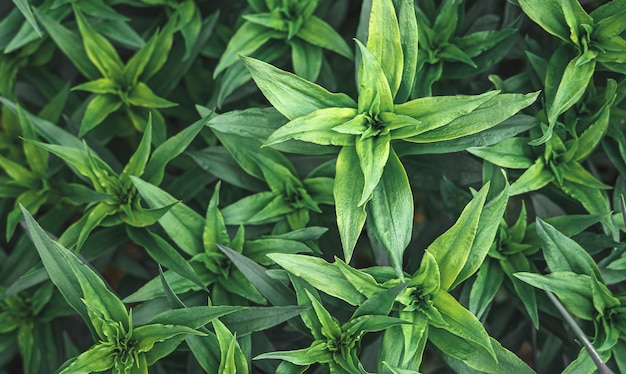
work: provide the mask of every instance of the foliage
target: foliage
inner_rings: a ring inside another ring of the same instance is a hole
[[[621,240],[625,230],[626,124],[626,1],[512,0],[497,3],[479,0],[215,0],[16,0],[0,4],[0,222],[5,234],[0,236],[0,373],[311,373],[415,373],[419,372],[552,373],[626,372],[626,247]]]

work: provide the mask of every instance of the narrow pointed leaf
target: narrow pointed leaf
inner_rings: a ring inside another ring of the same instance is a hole
[[[356,109],[350,108],[342,108],[330,107],[316,110],[312,112],[294,119],[275,131],[271,135],[266,141],[264,146],[276,144],[292,139],[324,145],[347,146],[354,144],[354,136],[337,132],[332,129],[351,120],[355,117],[357,113]]]
[[[158,236],[144,229],[128,227],[127,231],[131,240],[142,246],[155,261],[160,264],[177,273],[183,277],[193,282],[201,288],[206,290],[205,284],[200,280],[190,265],[175,249],[164,240]]]
[[[91,80],[96,79],[100,74],[96,68],[89,59],[79,35],[63,26],[60,22],[56,20],[46,13],[35,8],[34,13],[36,17],[48,34],[59,48],[72,62],[75,67],[86,77]]]
[[[401,34],[395,10],[392,1],[382,0],[373,0],[370,15],[368,31],[368,37],[366,47],[373,55],[380,65],[388,82],[392,97],[396,95],[400,86],[402,79],[404,64],[404,56],[401,41]],[[417,38],[412,41],[416,42]]]
[[[39,225],[25,209],[23,211],[31,237],[39,253],[51,279],[59,289],[68,302],[81,316],[89,324],[90,318],[81,297],[85,297],[88,301],[93,296],[105,306],[108,313],[113,319],[122,323],[127,323],[127,311],[122,303],[107,287],[98,275],[68,250],[50,239]],[[88,295],[83,295],[82,285],[89,285],[98,294]],[[81,283],[78,273],[82,276],[83,280]]]
[[[218,248],[229,257],[249,282],[253,284],[263,296],[269,300],[274,305],[280,306],[295,305],[295,298],[293,292],[281,282],[272,278],[266,273],[266,269],[260,265],[241,254],[226,247],[218,245]]]
[[[550,0],[546,1],[542,0],[518,0],[519,4],[525,14],[548,32],[566,42],[570,40],[570,34],[559,0]]]
[[[81,137],[103,122],[110,114],[118,110],[122,105],[122,103],[118,97],[108,94],[96,95],[89,103],[85,111],[85,115],[82,120],[78,136]]]
[[[395,96],[395,101],[399,103],[404,103],[412,92],[417,68],[418,50],[417,39],[418,41],[418,27],[415,12],[415,6],[413,0],[400,0],[398,7],[398,20],[400,32],[400,38],[401,48],[403,52],[404,59],[401,83]]]
[[[363,302],[364,298],[344,276],[340,269],[331,265],[323,259],[310,256],[275,253],[268,255],[272,260],[291,273],[303,279],[310,284],[321,291],[345,301],[352,305],[359,305]]]
[[[86,51],[89,58],[103,76],[116,80],[122,78],[123,64],[117,52],[109,41],[95,31],[85,18],[81,11],[75,11],[75,15]]]
[[[142,82],[138,82],[128,94],[128,102],[132,105],[144,107],[149,108],[167,108],[171,107],[179,105],[175,103],[163,98],[156,95],[149,86]]]
[[[275,31],[250,22],[244,22],[244,24],[238,29],[229,42],[214,71],[214,77],[216,77],[223,71],[237,61],[237,54],[250,55],[272,38],[280,34]]]
[[[358,105],[358,113],[365,113],[370,111],[370,115],[376,115],[376,112],[371,112],[371,108],[376,102],[379,106],[379,112],[393,112],[393,94],[384,71],[374,55],[359,41],[355,40],[362,56],[358,77],[359,90]]]
[[[349,46],[343,39],[331,26],[321,19],[313,15],[302,25],[297,35],[297,37],[302,39],[307,42],[316,46],[333,51],[349,59],[353,59],[353,54],[352,50]]]
[[[257,331],[263,331],[295,317],[299,316],[303,312],[311,308],[294,305],[288,306],[254,307],[249,307],[220,318],[223,323],[234,333],[236,333],[238,337],[242,337]]]
[[[544,289],[556,294],[571,313],[580,318],[587,320],[592,320],[594,313],[592,298],[591,282],[589,276],[577,274],[570,272],[555,272],[545,275],[523,272],[514,273],[515,277],[535,287]]]
[[[336,165],[336,174],[333,192],[337,217],[337,223],[341,239],[345,261],[349,262],[365,222],[366,214],[364,207],[359,205],[359,201],[365,185],[363,175],[360,169],[355,166],[359,164],[358,156],[354,147],[343,147],[339,154]]]
[[[170,210],[161,217],[158,221],[171,238],[182,250],[191,255],[203,252],[204,250],[200,234],[204,226],[204,218],[181,202],[172,206]],[[138,178],[131,176],[131,180],[137,189],[142,198],[151,206],[158,207],[175,203],[178,201],[168,193],[153,185]]]
[[[390,141],[391,136],[389,134],[357,140],[355,144],[355,149],[359,158],[359,162],[364,178],[364,186],[358,206],[364,205],[371,197],[372,193],[378,185],[384,171],[389,158],[390,150]]]
[[[206,117],[195,122],[177,134],[169,138],[155,149],[145,168],[142,178],[147,181],[154,184],[159,184],[162,180],[165,172],[165,168],[169,162],[185,151],[189,145],[206,124],[208,119]]]
[[[602,275],[598,267],[592,257],[580,245],[557,230],[546,222],[537,217],[537,223],[536,228],[538,235],[541,240],[544,256],[549,267],[552,272],[560,272],[567,271],[579,274],[586,274],[591,276],[592,272],[598,279],[603,280]]]
[[[397,275],[402,278],[402,268],[403,254],[411,239],[412,235],[414,212],[414,202],[408,178],[405,170],[396,154],[392,151],[381,179],[374,191],[371,200],[368,205],[368,213],[374,230],[373,234],[388,252]]]
[[[488,186],[484,186],[480,191],[464,209],[460,216],[454,225],[430,244],[427,250],[435,257],[440,268],[446,270],[441,273],[440,286],[442,290],[448,290],[452,285],[465,264],[467,258],[469,254],[477,233],[481,210],[482,210],[488,190]]]
[[[320,109],[339,107],[348,108],[356,108],[356,103],[346,95],[342,94],[331,93],[319,86],[295,75],[281,70],[261,61],[248,57],[241,57],[259,88],[274,107],[286,117],[291,120],[311,113]]]

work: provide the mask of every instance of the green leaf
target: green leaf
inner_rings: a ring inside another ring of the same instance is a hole
[[[283,142],[287,140],[292,139],[324,145],[347,146],[353,145],[355,141],[353,135],[344,134],[334,131],[333,128],[343,124],[353,119],[357,113],[356,109],[350,108],[342,108],[331,107],[316,110],[310,113],[301,116],[292,120],[272,133],[270,137],[265,142],[264,146],[267,146]]]
[[[63,160],[69,165],[77,170],[80,175],[88,177],[96,189],[103,183],[111,182],[102,176],[114,175],[113,170],[96,155],[92,154],[88,148],[87,150],[85,144],[79,149],[62,145],[41,143],[32,141],[34,144],[57,156]]]
[[[325,309],[318,297],[317,293],[314,295],[305,288],[305,293],[307,297],[310,301],[314,311],[315,315],[321,326],[320,331],[322,336],[329,340],[335,340],[341,337],[342,329],[338,321],[331,315],[329,311]]]
[[[561,5],[564,17],[570,30],[570,40],[575,44],[580,47],[580,37],[579,33],[585,24],[591,26],[595,21],[587,14],[578,1],[568,0],[566,1],[561,1]]]
[[[116,356],[115,347],[111,345],[100,344],[96,344],[75,358],[70,365],[58,373],[85,373],[100,372],[108,370],[113,367]]]
[[[294,68],[294,72],[298,75],[310,81],[315,81],[319,75],[322,62],[322,49],[317,46],[302,42],[297,39],[294,39],[289,42],[292,50],[292,60]]]
[[[86,19],[80,10],[75,9],[75,15],[82,38],[86,53],[90,60],[96,67],[104,77],[110,78],[116,81],[122,79],[124,66],[118,54],[109,41],[95,31]]]
[[[393,98],[392,92],[389,83],[381,66],[374,55],[359,41],[355,40],[362,56],[361,63],[359,67],[358,76],[359,95],[358,100],[358,113],[367,113],[372,117],[380,113],[394,111]],[[397,79],[401,79],[399,75]]]
[[[40,38],[42,38],[43,34],[38,25],[36,21],[28,0],[13,0],[13,2],[28,22],[30,26],[34,29]]]
[[[275,16],[275,14],[270,13],[266,13],[252,14],[247,14],[242,16],[245,20],[250,22],[264,27],[270,29],[274,29],[280,31],[287,31],[287,22],[281,18]],[[287,38],[291,40],[291,37]]]
[[[151,350],[155,344],[169,339],[181,334],[202,335],[204,334],[190,327],[179,325],[151,323],[146,325],[140,326],[133,329],[133,338],[138,340],[136,348],[139,352],[147,352]]]
[[[303,312],[309,310],[309,307],[292,305],[286,306],[258,307],[249,307],[233,313],[221,318],[222,322],[233,332],[237,334],[240,338],[257,331],[261,331],[265,330],[298,316]]]
[[[580,202],[587,211],[592,214],[599,214],[604,216],[602,220],[603,224],[607,225],[608,228],[615,229],[614,225],[607,215],[610,211],[608,199],[604,191],[600,190],[596,187],[587,187],[589,186],[564,181],[563,185],[561,185],[561,189],[567,194]]]
[[[158,31],[129,59],[124,69],[124,81],[132,85],[137,84],[141,75],[152,57],[153,52],[155,49],[159,34]]]
[[[177,134],[169,138],[155,149],[145,168],[142,178],[152,184],[158,184],[162,181],[165,172],[165,168],[169,162],[184,152],[197,135],[207,123],[208,118],[206,117],[195,122]]]
[[[155,94],[146,84],[142,82],[138,82],[131,90],[128,96],[128,102],[132,105],[144,107],[149,108],[167,108],[179,105],[175,103],[160,97]]]
[[[497,360],[495,352],[491,344],[489,336],[480,321],[469,311],[462,306],[448,293],[444,291],[440,291],[433,299],[433,305],[441,314],[446,324],[443,326],[436,326],[462,338],[467,341],[483,349],[489,353],[494,360]],[[446,271],[442,269],[442,276]]]
[[[612,292],[608,288],[601,280],[598,280],[595,274],[591,274],[591,279],[592,297],[594,308],[598,312],[599,316],[610,319],[611,310],[613,310],[620,307],[620,302],[619,298],[613,296]],[[600,345],[600,351],[603,347],[615,345],[615,339],[613,341],[607,344],[607,341],[603,342],[604,344]],[[613,340],[607,337],[608,342],[609,341]],[[618,334],[613,333],[614,336]]]
[[[419,372],[415,370],[405,369],[400,368],[393,366],[387,362],[382,360],[382,364],[393,374],[418,374]]]
[[[460,216],[454,225],[430,244],[427,249],[435,258],[441,270],[441,290],[449,290],[463,268],[471,250],[477,234],[481,213],[489,187],[485,185],[463,210]]]
[[[401,84],[404,66],[404,56],[401,41],[401,35],[395,10],[392,2],[388,0],[373,0],[370,12],[369,25],[368,30],[367,49],[378,62],[388,82],[388,86],[391,91],[391,96],[394,98]],[[361,47],[362,58],[367,59],[363,51]],[[360,78],[359,82],[369,81],[367,79]],[[363,69],[367,69],[367,63],[364,63]],[[417,37],[412,42],[417,43]]]
[[[35,8],[34,13],[41,24],[46,30],[52,39],[63,53],[68,57],[79,71],[89,79],[95,79],[98,75],[98,71],[90,61],[81,41],[80,37],[73,32],[67,29],[56,20],[45,13]]]
[[[28,187],[37,186],[38,184],[38,177],[29,170],[17,163],[5,157],[0,155],[0,166],[5,172],[9,176],[13,179],[15,184],[21,185],[28,188]]]
[[[218,244],[226,244],[230,242],[230,238],[225,225],[224,220],[218,208],[219,202],[219,194],[221,183],[219,181],[215,188],[215,190],[207,208],[204,229],[202,238],[205,251],[214,251],[217,247]]]
[[[272,105],[281,113],[290,120],[309,114],[319,109],[332,108],[357,108],[356,103],[346,95],[342,94],[331,93],[319,86],[295,75],[281,70],[261,61],[248,57],[240,56],[259,88]]]
[[[517,0],[520,6],[526,15],[548,32],[566,42],[570,40],[570,35],[563,11],[561,5],[561,0]]]
[[[168,270],[163,273],[168,287],[164,288],[164,282],[160,276],[155,277],[147,282],[140,288],[136,291],[122,300],[126,303],[131,303],[150,300],[165,296],[171,291],[175,294],[181,294],[193,290],[200,290],[193,282],[173,271]]]
[[[589,125],[577,139],[578,147],[574,156],[573,159],[579,162],[589,156],[601,141],[606,133],[609,124],[610,110],[616,97],[617,86],[615,80],[608,80],[605,95],[604,94],[605,101],[599,111],[595,116],[595,120]]]
[[[508,184],[505,179],[505,186],[501,191],[494,196],[492,200],[485,204],[481,213],[478,230],[469,255],[461,271],[453,284],[452,289],[475,273],[484,261],[494,241],[499,225],[500,220],[504,213],[508,204],[509,190]],[[495,194],[494,189],[496,185],[490,182],[490,193]]]
[[[593,33],[596,35],[598,39],[608,39],[620,34],[626,29],[626,25],[623,20],[626,13],[626,8],[622,2],[616,1],[618,2],[608,2],[593,10],[590,14],[594,21],[594,25]]]
[[[333,51],[351,60],[353,59],[353,53],[350,47],[344,40],[331,26],[321,19],[313,15],[304,22],[297,33],[297,37],[309,43],[319,47]]]
[[[276,253],[266,255],[286,270],[295,275],[301,278],[316,288],[332,296],[343,300],[352,305],[360,305],[365,299],[350,282],[346,280],[341,270],[322,259],[310,256]]]
[[[481,319],[490,305],[501,285],[504,278],[504,274],[501,269],[498,263],[494,260],[487,257],[477,273],[476,279],[471,288],[469,299],[469,310],[476,315],[477,318]]]
[[[445,363],[449,365],[454,370],[458,372],[464,372],[491,373],[495,374],[500,373],[510,373],[531,374],[536,373],[520,357],[502,346],[497,340],[491,338],[491,344],[494,349],[496,355],[497,361],[492,359],[484,350],[478,350],[472,345],[456,336],[439,329],[432,329],[430,334],[432,343],[437,346]]]
[[[428,325],[428,318],[425,314],[410,312],[400,312],[398,316],[412,323],[409,325],[403,325],[390,328],[384,331],[382,346],[379,361],[379,371],[381,371],[381,362],[386,361],[404,369],[412,369],[419,368],[421,363],[428,335],[430,329]],[[402,349],[397,349],[400,344]]]
[[[117,94],[119,89],[117,84],[112,80],[108,78],[100,78],[87,82],[83,83],[73,87],[72,90],[86,91],[98,94]]]
[[[172,206],[158,221],[170,237],[182,250],[191,255],[204,252],[202,241],[199,233],[202,232],[204,225],[204,218],[182,203],[179,203]],[[129,176],[142,198],[150,205],[159,207],[175,203],[178,201],[166,192],[151,184],[133,176]]]
[[[271,39],[281,35],[278,32],[250,22],[245,22],[236,32],[230,40],[215,69],[213,75],[215,79],[221,72],[236,62],[238,54],[245,55],[250,55]]]
[[[395,300],[407,287],[408,283],[403,283],[388,289],[383,290],[368,298],[359,306],[350,319],[354,320],[360,317],[372,315],[387,316],[390,312],[395,302]]]
[[[517,272],[530,272],[535,270],[528,258],[523,253],[516,253],[509,256],[506,261],[501,261],[502,270],[506,273],[507,277],[510,279],[517,294],[522,301],[529,315],[529,316],[535,327],[539,327],[538,306],[535,291],[530,285],[520,280],[513,275]]]
[[[185,326],[192,329],[197,329],[205,325],[215,319],[246,308],[242,306],[193,306],[191,307],[167,310],[159,314],[151,319],[147,324],[174,325]]]
[[[283,219],[285,214],[292,212],[293,208],[285,201],[282,195],[277,195],[273,192],[267,191],[245,197],[226,207],[221,210],[224,221],[227,225],[252,224],[260,224],[277,222]]]
[[[401,0],[398,5],[398,21],[399,25],[401,49],[403,52],[404,59],[402,75],[400,85],[395,96],[395,101],[399,103],[404,103],[409,97],[413,89],[417,67],[418,53],[418,27],[415,12],[415,6],[413,1],[409,0]]]
[[[372,198],[368,205],[368,214],[374,229],[373,234],[388,252],[397,275],[401,278],[403,277],[402,266],[403,253],[411,240],[414,214],[414,203],[408,178],[403,166],[396,154],[392,151],[383,173],[382,178],[373,192]]]
[[[259,183],[257,178],[253,177],[241,168],[235,160],[231,156],[228,150],[224,147],[217,146],[198,151],[186,151],[185,154],[191,157],[196,164],[202,169],[215,176],[219,175],[221,180],[231,185],[255,192],[265,191],[267,187]],[[244,151],[240,153],[248,153]]]
[[[364,187],[359,202],[359,206],[363,205],[372,197],[372,193],[378,185],[385,169],[390,153],[390,140],[391,136],[388,134],[374,137],[370,137],[363,139],[357,140],[355,144],[355,148],[359,161],[360,167],[363,173],[364,179]]]
[[[143,136],[136,150],[130,158],[122,173],[123,176],[141,176],[143,173],[150,154],[150,150],[152,141],[152,119],[150,116],[143,135]]]
[[[359,205],[360,197],[365,186],[363,175],[360,169],[355,166],[359,164],[359,159],[356,151],[354,147],[343,147],[339,153],[336,164],[336,172],[335,181],[333,189],[337,219],[337,223],[341,239],[345,261],[349,262],[365,222],[366,214],[364,207]]]
[[[219,373],[232,374],[241,373],[248,374],[248,366],[244,355],[236,339],[236,335],[231,334],[231,333],[224,324],[217,319],[212,321],[220,347],[221,357],[219,369]]]
[[[329,362],[333,360],[332,353],[328,351],[323,343],[319,341],[319,343],[310,347],[297,350],[264,353],[253,358],[254,360],[269,359],[278,359],[286,361],[296,365],[307,366],[318,362],[323,363]]]
[[[591,276],[593,273],[598,279],[603,280],[600,270],[593,259],[580,245],[557,230],[546,222],[537,217],[537,223],[536,228],[538,235],[541,240],[544,256],[549,267],[552,272],[563,272],[567,271],[579,274],[585,274]]]
[[[556,179],[555,175],[546,167],[542,158],[538,158],[533,165],[526,170],[516,181],[512,183],[509,192],[510,196],[516,196],[528,192],[537,190],[545,186]]]
[[[207,336],[202,336],[190,335],[186,337],[186,342],[199,364],[206,372],[211,373],[219,366],[220,354],[219,344],[217,338],[213,333],[209,332]]]
[[[547,100],[548,104],[547,113],[549,127],[541,138],[533,140],[530,145],[539,145],[545,143],[552,135],[552,131],[556,123],[558,116],[570,108],[577,102],[578,102],[584,93],[590,81],[595,69],[595,61],[588,62],[579,66],[576,63],[578,59],[573,59],[566,66],[553,98],[548,96]]]
[[[424,97],[400,104],[395,106],[395,113],[399,115],[403,115],[418,119],[421,123],[420,129],[424,132],[444,126],[457,118],[468,114],[498,95],[500,91],[490,91],[480,95],[470,96],[465,95],[449,96]]]
[[[97,95],[90,101],[85,110],[85,114],[81,122],[80,128],[78,136],[81,137],[93,129],[104,121],[108,115],[116,111],[121,108],[122,104],[118,97],[108,94],[104,94],[102,95]]]
[[[76,310],[87,323],[91,320],[95,328],[95,322],[91,318],[81,298],[84,297],[86,304],[99,303],[102,312],[106,312],[114,320],[124,324],[128,323],[127,313],[123,304],[106,286],[99,276],[67,249],[50,239],[39,225],[26,210],[22,209],[33,242],[51,279],[59,289],[70,306]],[[97,331],[101,337],[101,331]]]
[[[529,139],[521,137],[513,137],[502,141],[492,146],[486,147],[476,147],[468,148],[467,151],[472,154],[501,167],[515,169],[526,169],[532,166],[534,162],[532,149],[528,144]]]
[[[481,132],[494,126],[509,118],[517,113],[522,109],[532,104],[538,96],[539,92],[525,94],[500,94],[495,96],[467,115],[461,116],[453,120],[445,126],[418,135],[404,140],[420,143],[436,142],[458,138]],[[414,117],[423,122],[425,121],[421,118]]]
[[[205,284],[200,280],[191,266],[175,249],[164,240],[155,234],[144,229],[140,229],[131,227],[127,227],[127,232],[132,241],[142,246],[156,262],[168,268],[196,284],[202,289],[206,290]]]
[[[566,374],[591,373],[598,372],[598,367],[591,356],[584,346],[579,352],[577,358],[570,363],[561,373]],[[611,357],[611,351],[600,352],[599,358],[601,362],[608,361]],[[606,371],[607,374],[611,372]]]
[[[568,310],[577,317],[587,320],[593,320],[594,310],[592,300],[592,292],[589,276],[577,274],[570,272],[555,272],[545,275],[531,273],[519,272],[512,275],[517,278],[535,287],[544,289],[553,292],[563,303]]]
[[[566,181],[572,182],[574,184],[581,185],[595,190],[608,189],[613,188],[609,185],[605,184],[600,181],[577,162],[568,162],[570,163],[561,164],[557,166],[563,174],[564,183]]]

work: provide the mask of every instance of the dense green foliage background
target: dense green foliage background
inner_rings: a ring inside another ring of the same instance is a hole
[[[624,200],[626,169],[626,0],[599,1],[555,0],[13,0],[0,3],[0,193],[0,251],[0,373],[275,373],[476,373],[593,373],[626,372],[626,272]]]

